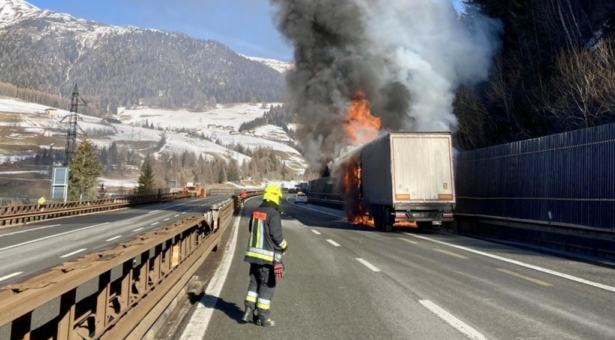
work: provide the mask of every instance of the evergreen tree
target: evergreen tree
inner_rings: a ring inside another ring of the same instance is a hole
[[[92,143],[87,140],[80,143],[73,157],[70,167],[69,192],[69,200],[94,199],[97,195],[95,188],[97,179],[101,174],[101,167],[97,153]]]
[[[155,189],[154,186],[154,173],[152,163],[149,156],[144,160],[141,172],[138,182],[137,194],[142,195],[149,194],[153,193]]]
[[[238,181],[240,180],[240,176],[239,169],[237,162],[233,159],[228,165],[227,176],[227,180],[233,182]]]

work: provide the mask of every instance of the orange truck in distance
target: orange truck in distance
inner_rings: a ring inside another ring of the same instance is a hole
[[[191,194],[193,198],[194,197],[206,197],[207,193],[205,189],[198,183],[194,184],[196,183],[189,182],[182,188],[182,192],[185,194]]]

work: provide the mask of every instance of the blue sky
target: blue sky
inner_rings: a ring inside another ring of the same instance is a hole
[[[154,28],[167,31],[182,32],[197,38],[217,40],[229,46],[237,52],[248,55],[289,61],[293,58],[291,48],[276,30],[272,17],[273,9],[267,0],[26,0],[37,7],[70,14],[76,17],[122,26],[130,25],[145,28]],[[460,9],[462,0],[450,0]]]

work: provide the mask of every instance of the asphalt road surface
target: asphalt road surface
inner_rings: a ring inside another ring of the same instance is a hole
[[[104,213],[47,221],[26,226],[12,228],[0,231],[0,287],[22,281],[57,265],[78,258],[87,254],[111,248],[117,245],[134,239],[137,235],[163,228],[192,215],[201,215],[209,210],[210,206],[229,198],[219,196],[207,198],[180,200],[163,204],[145,205],[134,208],[118,210]]]
[[[258,203],[258,198],[247,202],[237,233],[237,242],[234,248],[231,234],[226,256],[202,299],[193,306],[174,337],[180,339],[485,339],[615,339],[615,270],[608,268],[474,239],[441,233],[424,234],[411,232],[384,233],[345,224],[338,211],[310,206],[297,206],[284,202],[283,231],[290,248],[284,259],[287,271],[285,278],[279,282],[272,304],[273,317],[277,323],[277,328],[267,329],[243,323],[241,319],[248,281],[248,265],[242,261],[247,241],[247,217]]]

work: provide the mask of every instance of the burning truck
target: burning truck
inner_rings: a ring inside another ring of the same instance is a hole
[[[327,177],[311,182],[308,197],[310,202],[318,204],[343,206],[347,219],[350,223],[375,226],[377,229],[391,231],[395,226],[427,229],[436,227],[445,222],[453,221],[453,211],[455,203],[452,138],[450,133],[433,133],[395,132],[382,135],[380,118],[372,116],[369,102],[362,91],[358,91],[346,116],[345,128],[350,151],[329,165],[331,177]]]
[[[355,224],[373,225],[380,230],[392,231],[394,227],[416,227],[422,229],[436,228],[445,222],[452,222],[454,218],[453,212],[455,201],[452,146],[450,133],[408,133],[401,132],[387,134],[367,144],[338,161],[332,178],[323,178],[310,183],[310,202],[331,205],[343,205],[348,221]]]

